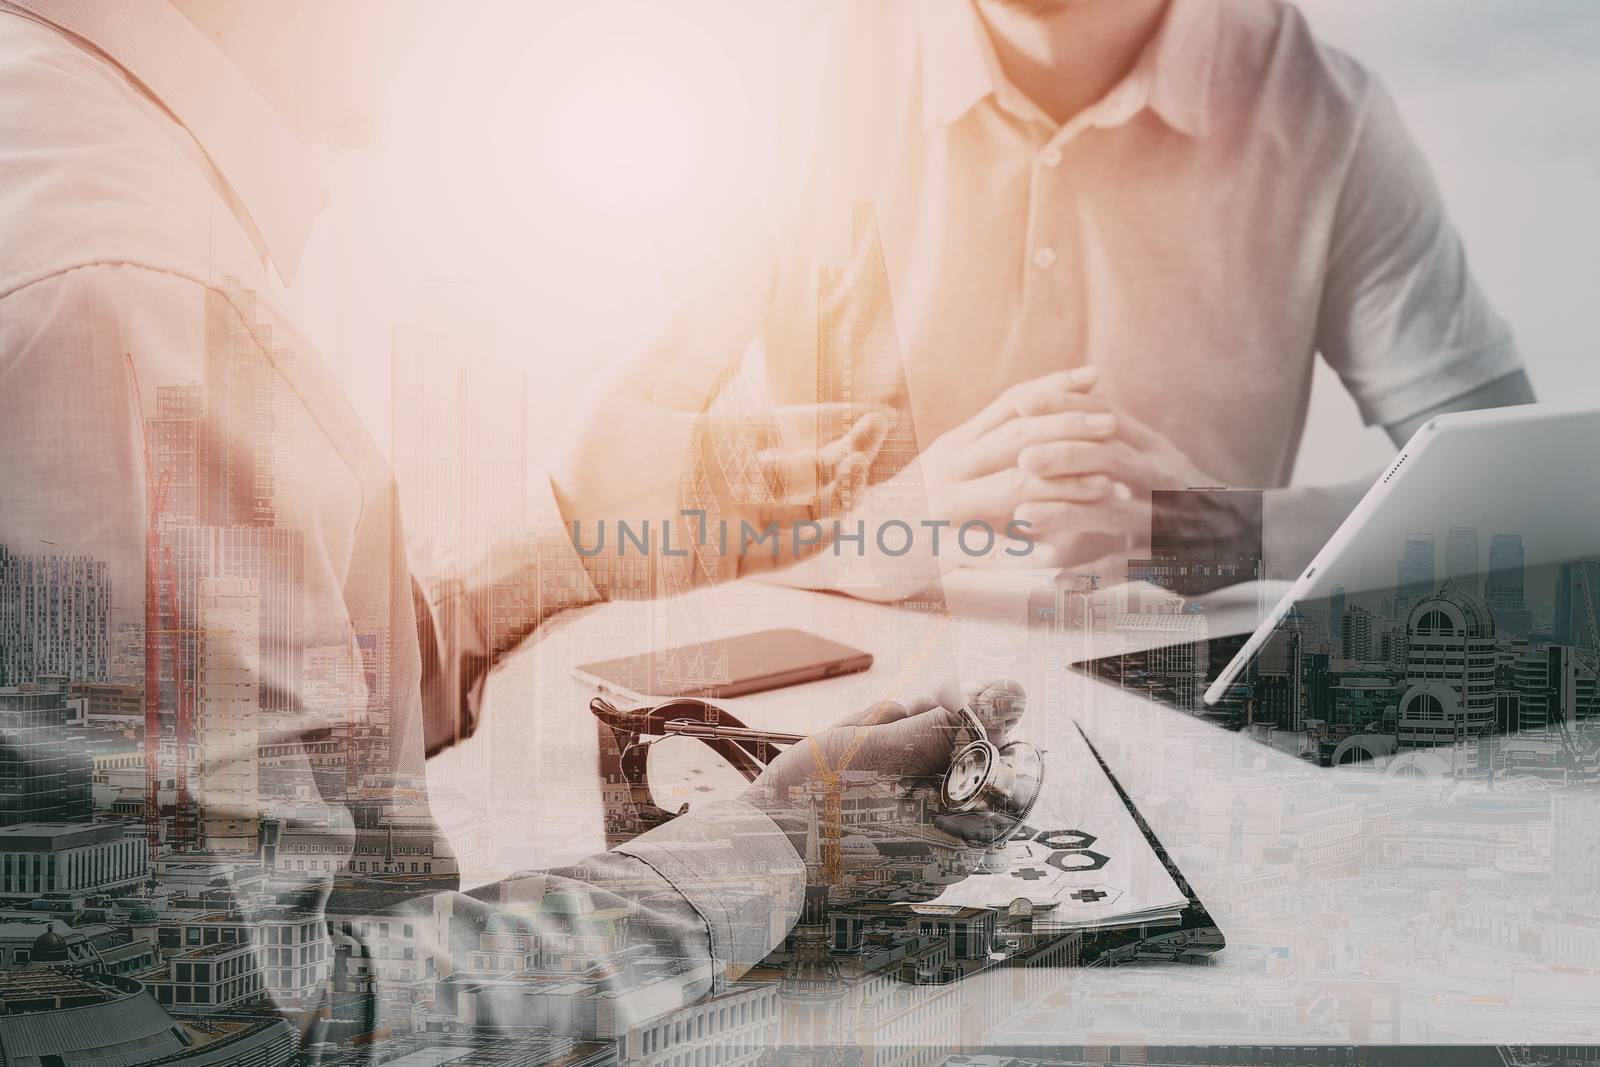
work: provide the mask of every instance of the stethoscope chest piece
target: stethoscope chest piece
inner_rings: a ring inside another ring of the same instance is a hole
[[[979,719],[968,710],[961,709],[970,729],[978,736],[956,752],[940,785],[940,799],[945,812],[936,821],[939,826],[977,845],[993,848],[1004,843],[1025,821],[1041,793],[1044,765],[1039,749],[1026,742],[1012,742],[1000,747],[989,741]]]

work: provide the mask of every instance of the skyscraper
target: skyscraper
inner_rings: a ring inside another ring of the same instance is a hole
[[[1452,527],[1447,533],[1445,578],[1456,581],[1462,589],[1475,596],[1481,595],[1478,533],[1476,529],[1464,527]]]
[[[1600,560],[1579,560],[1560,564],[1557,577],[1554,639],[1556,644],[1580,648],[1593,647],[1589,617],[1591,604],[1600,613]],[[1584,590],[1585,583],[1588,587],[1587,599]],[[1585,581],[1580,581],[1580,572]]]
[[[0,827],[26,823],[88,822],[92,817],[91,766],[82,729],[69,725],[68,684],[61,678],[48,679],[0,689]]]
[[[260,611],[258,667],[260,707],[270,715],[293,711],[302,676],[303,616],[303,531],[289,528],[236,526],[225,528],[206,526],[177,526],[166,533],[166,542],[173,555],[178,602],[184,625],[177,637],[182,643],[186,684],[195,685],[198,642],[199,589],[205,579],[234,578],[256,582]]]
[[[1337,652],[1341,649],[1343,634],[1343,618],[1346,608],[1347,593],[1343,584],[1335,586],[1330,595],[1328,615],[1331,650]]]
[[[210,526],[272,526],[276,518],[275,489],[279,406],[287,396],[287,385],[279,367],[293,358],[290,349],[273,349],[271,327],[254,321],[255,294],[230,276],[219,286],[206,289],[204,314],[205,374],[196,477],[197,522]]]
[[[1483,603],[1449,580],[1434,594],[1413,605],[1407,619],[1406,688],[1398,709],[1399,744],[1403,747],[1428,748],[1471,740],[1494,723],[1496,670],[1495,630],[1491,615]]]
[[[1209,660],[1207,619],[1204,615],[1188,613],[1118,613],[1113,618],[1109,636],[1112,643],[1124,643],[1133,650],[1114,657],[1107,657],[1102,663],[1115,666],[1114,676],[1122,688],[1141,690],[1164,702],[1197,715],[1206,710],[1202,699],[1206,686]],[[1110,674],[1102,665],[1102,677]]]
[[[1517,534],[1495,534],[1491,539],[1489,551],[1489,567],[1485,582],[1484,599],[1494,617],[1497,631],[1513,637],[1527,636],[1531,628],[1531,613],[1527,610],[1525,598],[1525,554],[1521,536]]]
[[[106,563],[85,555],[15,554],[0,544],[0,686],[12,686],[58,675],[74,682],[111,680],[111,643],[110,620],[112,585]]]
[[[1269,723],[1285,731],[1298,732],[1303,730],[1307,704],[1305,677],[1305,658],[1302,654],[1301,616],[1292,610],[1279,625],[1273,639],[1264,646],[1258,660],[1253,718],[1255,722]]]
[[[202,798],[200,828],[202,846],[207,849],[253,852],[257,846],[261,789],[259,774],[260,708],[256,680],[260,646],[260,585],[255,579],[208,578],[200,580],[197,592],[199,629],[196,746]]]
[[[198,524],[200,465],[202,452],[201,433],[205,415],[205,387],[199,383],[157,387],[156,417],[147,420],[152,463],[157,477],[167,479],[168,493],[163,518],[170,524]]]
[[[1373,620],[1372,614],[1357,604],[1344,610],[1341,622],[1341,635],[1339,652],[1342,659],[1365,662],[1374,659]]]
[[[1402,557],[1397,565],[1396,593],[1393,610],[1395,619],[1404,622],[1413,606],[1434,593],[1436,578],[1436,544],[1431,535],[1412,535],[1405,539]]]

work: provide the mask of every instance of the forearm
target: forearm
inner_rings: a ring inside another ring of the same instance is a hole
[[[471,997],[479,1025],[538,1026],[581,1036],[617,1037],[636,1024],[723,989],[778,946],[800,913],[805,881],[803,865],[789,841],[765,815],[738,801],[682,816],[612,852],[596,855],[569,867],[517,875],[466,894],[449,894],[448,943],[416,950],[436,957],[440,973],[454,974],[440,986],[439,1011],[462,1012],[462,998]],[[491,973],[510,969],[545,981],[499,982]],[[436,911],[436,902],[418,900],[419,911]],[[514,968],[499,966],[507,955],[519,957]],[[436,926],[420,923],[414,929],[441,933]],[[500,960],[473,958],[477,951]]]

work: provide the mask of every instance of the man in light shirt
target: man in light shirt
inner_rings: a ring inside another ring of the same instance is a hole
[[[246,928],[254,988],[315,1041],[320,1021],[354,1010],[372,1032],[389,1025],[378,1013],[407,1005],[426,961],[444,975],[457,966],[450,927],[469,930],[506,911],[533,937],[559,943],[590,915],[627,915],[623,935],[562,981],[568,1003],[535,1011],[517,999],[479,1001],[479,1022],[615,1035],[657,1011],[725,988],[780,943],[823,874],[801,861],[818,758],[902,786],[936,779],[959,738],[957,710],[926,701],[876,707],[782,756],[743,798],[697,810],[568,868],[522,874],[464,895],[427,805],[423,759],[474,731],[487,673],[553,615],[599,599],[559,519],[493,552],[470,585],[452,573],[425,578],[407,557],[392,472],[286,308],[285,295],[326,195],[300,140],[345,120],[366,68],[347,64],[395,13],[389,5],[207,1],[105,5],[96,0],[0,0],[0,523],[0,556],[74,560],[107,577],[122,618],[138,621],[148,718],[175,728],[171,750],[201,754],[170,823],[151,811],[162,848],[200,848],[242,880],[207,887],[207,906]],[[9,624],[0,696],[26,704],[51,690],[57,624],[37,611],[13,634],[11,603],[0,603]],[[820,499],[837,495],[877,447],[870,413],[828,443]],[[905,807],[896,821],[950,872],[963,870],[972,850]],[[1021,714],[1020,691],[988,686],[971,703],[999,735]],[[493,588],[533,569],[539,594],[488,625]],[[104,1054],[101,1028],[55,1034],[48,1058]],[[292,948],[248,932],[264,909],[303,919]],[[638,468],[631,495],[672,497],[677,473]],[[815,501],[769,501],[749,517],[759,525],[811,513]],[[337,903],[349,915],[377,893],[385,922],[324,921]],[[765,448],[751,457],[763,476],[781,482],[794,456]],[[399,830],[430,841],[423,860],[394,860]],[[672,431],[680,451],[706,430],[704,419],[683,418]],[[312,652],[348,685],[309,684]],[[60,722],[47,742],[72,759],[74,724]],[[160,923],[182,923],[183,904],[159,896]],[[39,811],[69,811],[44,782]],[[849,863],[831,892],[852,894]],[[184,737],[185,699],[200,736]],[[374,971],[372,959],[416,961]]]
[[[1360,64],[1315,40],[1295,7],[1272,0],[931,0],[807,11],[814,51],[785,34],[782,53],[819,56],[813,63],[776,60],[775,164],[680,267],[685,292],[677,314],[618,381],[672,382],[671,403],[696,411],[723,365],[758,340],[757,363],[777,404],[824,398],[850,362],[855,401],[884,403],[901,412],[914,461],[880,455],[857,515],[939,521],[1027,519],[1041,546],[1023,562],[1107,573],[1149,535],[1149,491],[1218,485],[1266,489],[1267,567],[1292,575],[1353,506],[1367,482],[1328,488],[1286,487],[1301,440],[1316,357],[1332,366],[1366,418],[1401,443],[1434,413],[1531,401],[1533,395],[1509,331],[1477,288],[1428,168],[1386,92]],[[786,576],[789,580],[840,585],[840,566],[829,554]],[[912,567],[866,595],[903,596],[934,570]],[[580,440],[556,485],[585,485],[587,448]],[[906,570],[905,560],[878,558],[879,573]]]

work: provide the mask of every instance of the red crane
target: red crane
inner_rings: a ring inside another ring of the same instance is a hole
[[[188,768],[194,706],[194,687],[184,669],[182,639],[184,634],[199,632],[184,627],[177,594],[178,582],[170,546],[163,546],[163,560],[168,592],[167,600],[171,623],[170,660],[176,700],[175,731],[176,783],[174,838],[179,849],[189,844],[194,827],[194,818],[188,786]]]
[[[161,515],[165,509],[170,487],[170,471],[156,472],[150,452],[149,436],[135,364],[129,352],[126,356],[131,396],[140,434],[145,477],[147,528],[145,536],[144,631],[144,708],[145,776],[146,782],[145,815],[147,846],[153,858],[159,843],[160,817],[159,779],[160,702],[160,670],[162,538],[159,526]]]
[[[161,636],[170,635],[171,668],[175,695],[176,789],[175,837],[180,845],[187,843],[191,818],[187,771],[189,738],[194,694],[183,669],[182,620],[177,591],[177,579],[170,547],[165,546],[160,524],[170,496],[170,470],[156,471],[150,451],[149,434],[134,360],[129,352],[126,357],[130,392],[139,429],[145,474],[147,525],[145,539],[144,614],[145,821],[147,842],[152,858],[159,844],[161,816],[159,788]],[[167,604],[171,626],[162,626],[162,576],[167,580]]]

